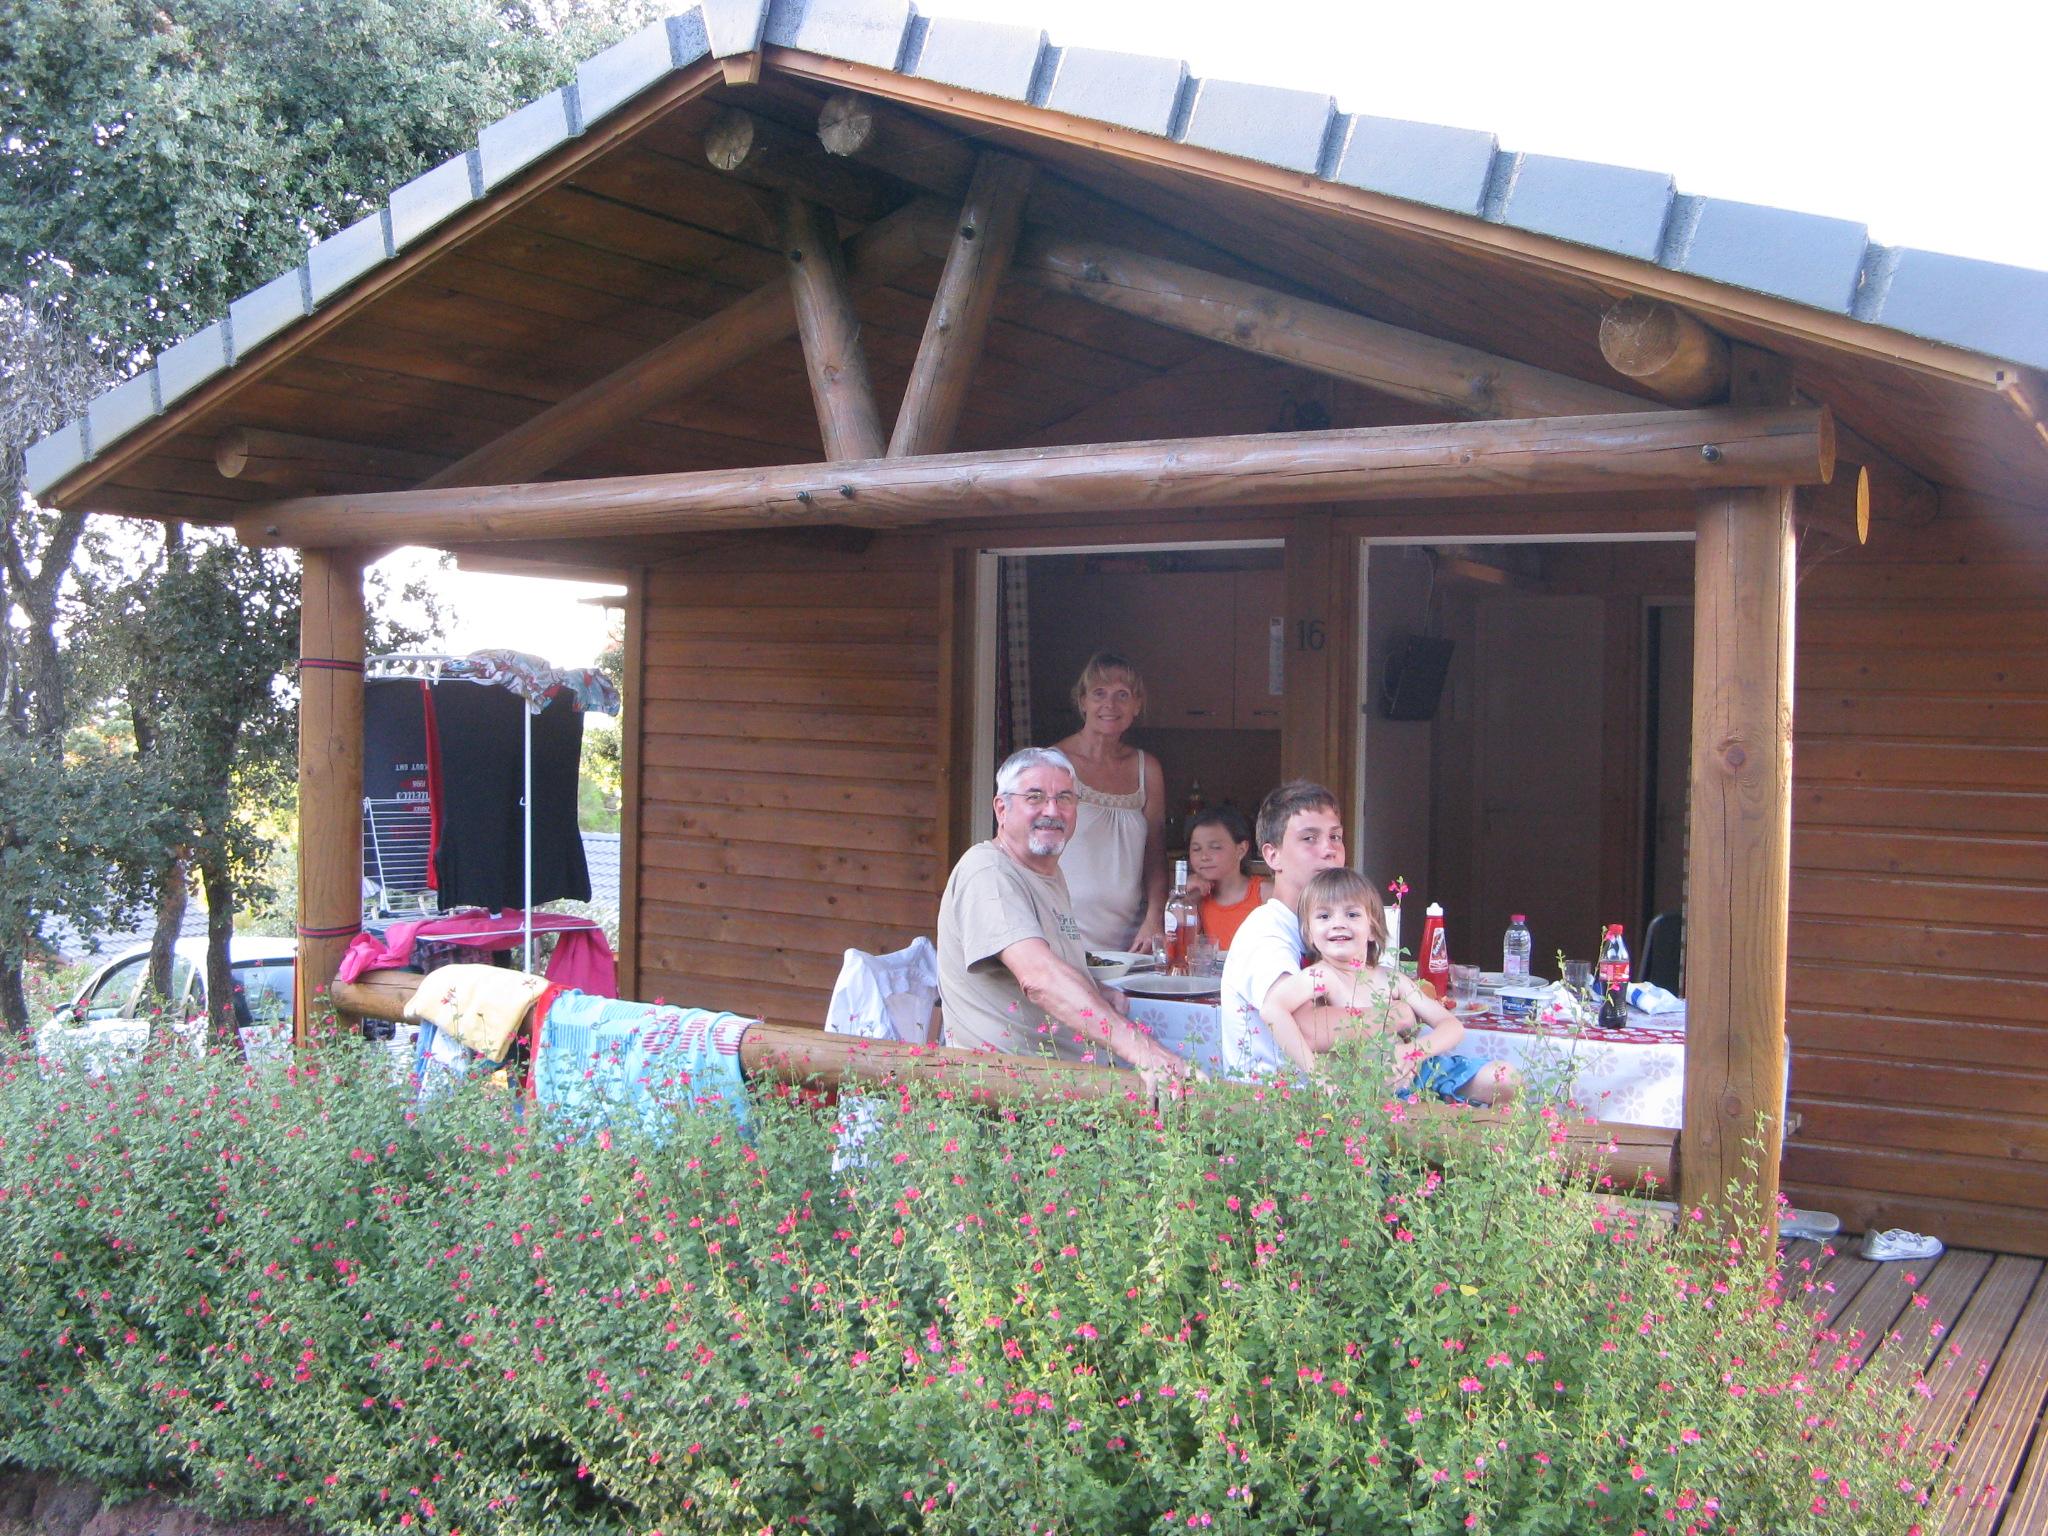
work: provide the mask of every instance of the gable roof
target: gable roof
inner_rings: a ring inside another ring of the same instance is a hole
[[[150,367],[103,393],[78,417],[29,448],[28,489],[40,498],[204,385],[322,308],[556,149],[688,67],[781,49],[1041,109],[1120,133],[1147,136],[1613,256],[1988,357],[2048,370],[2048,272],[1870,242],[1861,223],[1679,193],[1669,174],[1504,150],[1489,133],[1340,111],[1332,96],[1193,76],[1179,60],[1052,44],[1042,30],[918,14],[909,0],[706,0],[648,27],[579,65],[575,80],[482,130],[477,145],[394,191],[385,207],[312,247],[303,262],[233,302],[227,316],[165,350]]]

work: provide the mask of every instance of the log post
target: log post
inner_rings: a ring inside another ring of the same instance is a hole
[[[1754,1196],[1757,1215],[1774,1234],[1786,1088],[1785,1008],[1789,906],[1795,575],[1794,493],[1777,486],[1701,494],[1698,505],[1689,841],[1686,895],[1688,1021],[1679,1198],[1683,1207],[1713,1211],[1732,1232],[1745,1212],[1730,1189]],[[1752,402],[1789,397],[1789,370],[1781,360],[1744,348],[1731,357],[1735,398]]]
[[[828,461],[873,459],[882,456],[885,445],[838,239],[831,226],[831,215],[799,198],[778,197],[780,235],[789,275],[808,378],[823,437],[825,457]]]
[[[298,949],[293,1028],[295,1046],[307,1043],[310,995],[332,987],[342,952],[360,928],[362,904],[363,678],[366,645],[362,552],[307,548],[302,552],[299,752]]]
[[[998,288],[1021,230],[1023,210],[1035,171],[1030,162],[992,152],[982,156],[969,187],[888,448],[889,458],[944,452],[951,444],[992,316]]]

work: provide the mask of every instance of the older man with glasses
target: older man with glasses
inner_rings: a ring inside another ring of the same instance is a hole
[[[1072,763],[1057,749],[1027,748],[1012,755],[997,772],[995,801],[996,835],[964,853],[952,873],[940,904],[938,955],[947,1045],[1028,1055],[1053,1054],[1065,1060],[1104,1060],[1111,1054],[1151,1073],[1178,1078],[1191,1074],[1189,1064],[1153,1042],[1087,974],[1086,954],[1058,862],[1076,823],[1078,800]]]

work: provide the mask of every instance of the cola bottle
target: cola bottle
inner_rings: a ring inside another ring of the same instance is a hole
[[[1626,993],[1630,978],[1630,962],[1621,924],[1611,924],[1606,928],[1599,953],[1596,984],[1599,992],[1599,1008],[1598,1023],[1601,1027],[1617,1029],[1627,1025]]]

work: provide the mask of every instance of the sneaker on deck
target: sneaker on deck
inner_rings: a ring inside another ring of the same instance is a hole
[[[1804,1210],[1788,1207],[1781,1213],[1778,1229],[1780,1238],[1787,1240],[1800,1238],[1822,1240],[1835,1236],[1841,1231],[1841,1222],[1838,1216],[1828,1212]]]
[[[1863,1258],[1874,1261],[1919,1260],[1937,1258],[1945,1249],[1941,1239],[1901,1229],[1866,1232],[1859,1250]]]

